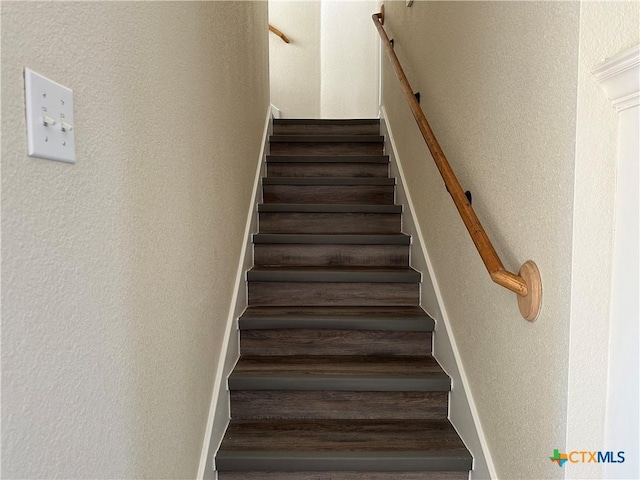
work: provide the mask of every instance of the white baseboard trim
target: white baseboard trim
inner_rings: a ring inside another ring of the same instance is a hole
[[[380,106],[381,134],[385,136],[386,153],[390,156],[391,175],[398,178],[396,189],[396,203],[405,205],[407,210],[403,216],[403,232],[412,236],[411,251],[411,266],[424,273],[421,288],[421,305],[436,321],[436,333],[434,337],[434,356],[453,381],[449,402],[449,418],[474,457],[474,467],[470,475],[471,480],[498,479],[479,417],[455,340],[453,336],[450,322],[426,246],[410,194],[406,187],[405,176],[385,107]]]
[[[272,105],[270,106],[271,110],[271,114],[274,119],[278,119],[281,118],[281,110],[276,107],[277,106]]]
[[[248,212],[244,235],[244,243],[238,265],[234,286],[234,291],[229,310],[223,342],[218,361],[213,387],[211,402],[203,444],[197,478],[204,480],[214,480],[218,477],[215,471],[214,458],[222,440],[230,419],[230,398],[226,380],[237,362],[239,357],[239,342],[238,319],[247,305],[247,292],[245,280],[245,273],[253,264],[252,234],[257,232],[257,204],[261,199],[261,185],[260,180],[263,176],[269,136],[272,130],[272,111],[270,105],[267,112],[263,136],[263,141],[256,169],[253,192]]]

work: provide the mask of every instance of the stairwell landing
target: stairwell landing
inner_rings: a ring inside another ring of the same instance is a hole
[[[248,306],[239,320],[241,357],[228,380],[231,400],[231,421],[215,459],[219,480],[467,480],[473,459],[447,418],[450,379],[431,355],[434,322],[420,306],[421,274],[409,266],[410,237],[402,233],[402,205],[395,205],[395,178],[389,178],[389,158],[385,155],[379,120],[304,120],[276,119],[263,184],[263,203],[258,206],[259,229],[254,238],[254,266],[247,274]]]

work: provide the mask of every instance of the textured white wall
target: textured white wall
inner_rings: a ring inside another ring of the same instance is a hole
[[[396,40],[395,48],[415,90],[421,92],[423,109],[464,189],[472,190],[474,207],[507,268],[516,271],[528,258],[536,261],[542,274],[544,292],[542,313],[535,323],[524,321],[517,310],[516,295],[492,283],[428,153],[385,55],[382,98],[399,147],[407,181],[447,312],[495,467],[500,478],[561,478],[565,473],[548,459],[554,449],[565,446],[573,180],[579,22],[579,4],[567,2],[416,2],[408,9],[403,2],[387,2],[385,26]]]
[[[640,2],[582,2],[580,25],[581,25],[576,147],[572,272],[571,317],[568,404],[567,449],[584,449],[583,445],[605,446],[605,424],[606,390],[608,371],[613,232],[618,123],[618,115],[591,71],[604,60],[626,50],[640,41]],[[602,478],[602,465],[578,464],[567,470],[567,478]]]
[[[321,8],[322,19],[321,34],[321,118],[377,118],[379,107],[379,46],[378,35],[371,20],[371,15],[379,10],[377,0],[346,1],[335,1],[323,0]]]
[[[271,103],[279,109],[283,118],[320,118],[321,110],[321,93],[320,52],[321,42],[320,38],[321,13],[319,1],[303,1],[269,0],[269,23],[279,29],[291,40],[288,45],[274,34],[269,34]]]
[[[229,307],[268,102],[267,4],[263,2],[80,2],[58,3],[2,2],[2,478],[194,478],[198,467],[218,356]],[[22,68],[28,67],[74,90],[77,164],[71,165],[26,157]]]
[[[272,33],[270,40],[271,103],[281,110],[283,118],[352,118],[377,117],[379,105],[379,50],[376,32],[371,22],[371,15],[379,10],[378,0],[344,1],[319,0],[315,1],[270,0],[269,5],[270,23],[288,36],[292,43],[286,44]]]

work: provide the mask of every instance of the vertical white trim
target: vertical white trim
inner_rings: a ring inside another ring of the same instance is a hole
[[[272,111],[270,105],[267,112],[263,136],[263,142],[258,159],[254,181],[253,192],[247,216],[244,234],[244,244],[239,260],[234,286],[234,291],[230,304],[225,332],[219,356],[212,390],[211,401],[198,471],[197,479],[213,479],[217,478],[214,465],[214,456],[218,449],[230,419],[230,402],[226,379],[235,365],[239,357],[239,334],[237,326],[237,320],[247,304],[245,272],[253,265],[252,234],[257,232],[257,204],[261,198],[260,180],[263,175],[264,166],[267,150],[267,143],[272,127]]]
[[[640,354],[639,349],[639,304],[638,300],[639,278],[639,202],[638,197],[640,148],[638,138],[640,123],[640,47],[638,45],[606,61],[593,70],[593,74],[618,112],[618,140],[616,186],[614,202],[614,222],[612,264],[606,409],[605,416],[604,449],[616,452],[625,450],[626,458],[624,464],[605,464],[603,468],[604,476],[611,479],[636,478],[640,475],[640,463],[636,454],[640,449],[639,408],[640,404],[639,367]]]
[[[418,219],[416,215],[410,193],[406,187],[405,176],[385,107],[381,106],[380,110],[381,126],[381,133],[385,136],[387,152],[391,160],[392,172],[398,174],[398,183],[396,189],[397,203],[403,203],[407,209],[403,216],[403,232],[412,235],[411,256],[411,265],[424,273],[421,288],[421,305],[436,321],[436,332],[434,342],[434,356],[452,379],[452,387],[449,403],[449,418],[474,457],[474,467],[470,475],[470,479],[498,479],[490,452],[456,342],[452,332],[450,321],[446,310],[428,251],[426,247]]]

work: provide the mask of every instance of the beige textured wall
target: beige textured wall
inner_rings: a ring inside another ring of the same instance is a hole
[[[320,1],[269,0],[269,22],[284,33],[290,39],[290,43],[286,44],[274,34],[269,34],[271,103],[281,111],[283,118],[321,118],[321,12]]]
[[[268,103],[267,3],[263,2],[85,2],[56,3],[2,2],[2,478],[193,478],[197,473],[218,355],[231,298]],[[77,164],[71,165],[26,157],[22,68],[28,67],[74,89]]]
[[[576,118],[576,95],[580,4],[570,2],[416,2],[408,9],[403,2],[387,2],[385,26],[396,40],[395,48],[415,90],[421,92],[423,108],[464,189],[472,190],[474,207],[507,268],[516,271],[525,260],[534,259],[543,276],[544,302],[542,313],[535,323],[526,322],[519,314],[515,295],[492,283],[427,152],[385,56],[383,72],[383,100],[396,140],[420,225],[431,259],[487,441],[500,478],[561,478],[565,473],[548,459],[554,448],[565,448],[566,408],[571,272],[571,247]]]

